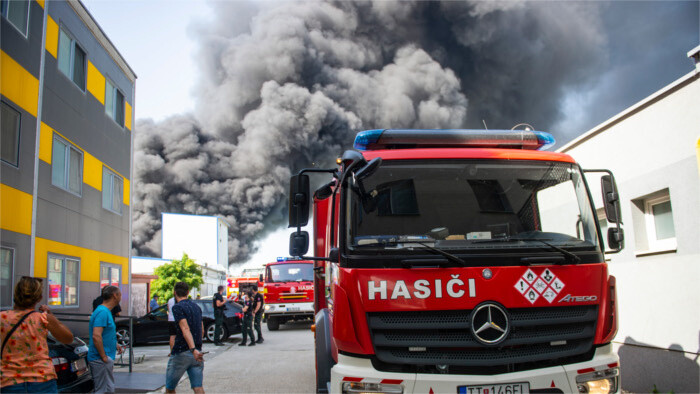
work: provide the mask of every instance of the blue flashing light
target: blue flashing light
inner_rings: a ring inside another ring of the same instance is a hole
[[[277,262],[282,262],[287,261],[287,257],[277,257]]]
[[[373,130],[368,130],[357,133],[354,143],[354,148],[358,150],[368,150],[369,145],[376,143],[379,139],[381,135],[385,130],[383,129],[375,129]]]
[[[555,145],[556,142],[554,137],[550,134],[546,132],[538,131],[534,131],[532,132],[536,135],[538,142],[542,145],[537,149],[540,150],[545,150]]]

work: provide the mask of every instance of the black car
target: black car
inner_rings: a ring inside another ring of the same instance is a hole
[[[168,326],[167,305],[162,305],[149,313],[135,320],[133,326],[134,344],[142,344],[154,342],[167,342],[169,338]],[[226,308],[224,314],[225,318],[222,333],[222,338],[227,338],[231,335],[241,333],[241,329],[242,311],[240,305],[233,303],[226,303]],[[191,300],[202,309],[202,320],[205,332],[205,337],[208,341],[213,342],[214,336],[215,324],[212,300]],[[127,345],[129,341],[129,319],[117,319],[117,340],[120,345]]]
[[[94,386],[94,382],[89,367],[87,359],[88,347],[84,341],[76,337],[72,343],[67,345],[59,342],[49,334],[47,338],[47,342],[49,350],[49,355],[52,359],[57,376],[57,384],[59,392],[79,392],[83,393],[92,392]]]

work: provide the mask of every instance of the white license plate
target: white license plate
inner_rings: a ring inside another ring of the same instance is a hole
[[[488,385],[458,386],[457,394],[529,394],[529,383],[525,382],[521,382],[515,383]]]
[[[300,311],[300,307],[287,307],[287,311],[291,312],[294,311]]]
[[[73,372],[80,371],[86,368],[87,367],[85,359],[81,358],[71,363],[71,371]]]

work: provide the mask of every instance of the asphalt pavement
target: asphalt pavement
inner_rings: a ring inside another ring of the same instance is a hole
[[[315,391],[314,349],[313,334],[310,330],[311,322],[293,322],[288,324],[281,325],[278,331],[270,332],[263,323],[263,331],[264,343],[251,347],[238,346],[241,340],[241,334],[232,336],[225,346],[218,347],[206,342],[203,350],[210,353],[205,354],[204,381],[205,392],[212,393],[311,393]],[[143,356],[143,360],[134,366],[134,372],[162,373],[164,382],[169,350],[167,343],[158,345],[136,346],[134,350],[135,360]],[[189,380],[185,373],[177,388],[178,392],[186,393],[191,391]],[[129,371],[125,368],[115,368],[115,371]],[[155,392],[165,392],[164,387]]]

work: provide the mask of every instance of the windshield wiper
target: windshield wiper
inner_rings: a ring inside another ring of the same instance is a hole
[[[441,255],[445,257],[449,260],[453,262],[457,263],[463,266],[467,266],[466,262],[460,258],[443,250],[434,247],[426,244],[420,241],[408,240],[402,241],[398,241],[393,240],[389,241],[382,241],[370,243],[359,245],[353,245],[353,247],[381,246],[386,246],[402,244],[418,244],[424,247],[429,250]]]
[[[519,241],[534,241],[542,243],[550,248],[559,252],[564,256],[567,261],[570,260],[576,263],[580,263],[581,261],[580,257],[564,249],[547,242],[553,240],[550,238],[530,238],[508,237],[501,238],[488,239],[474,240],[470,241],[473,243],[500,242]]]
[[[540,242],[557,251],[561,253],[567,258],[571,260],[576,264],[581,262],[581,259],[577,255],[566,250],[549,243],[541,239],[532,239],[532,240]]]

